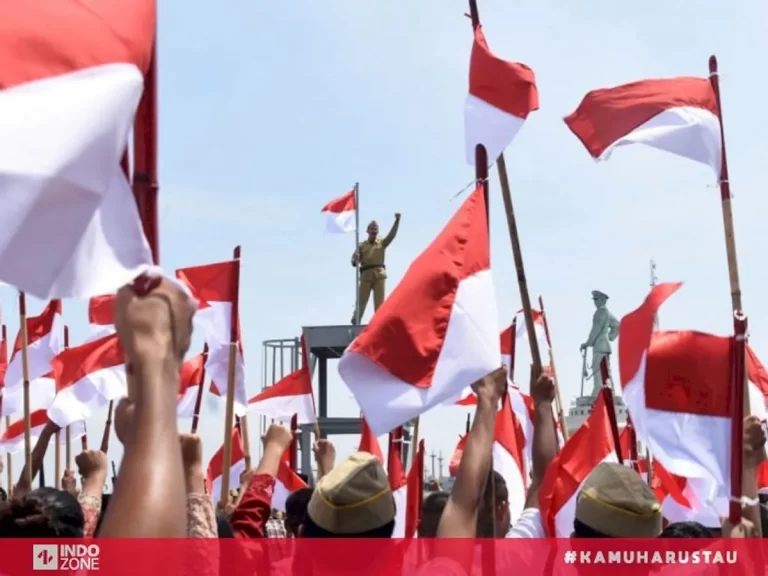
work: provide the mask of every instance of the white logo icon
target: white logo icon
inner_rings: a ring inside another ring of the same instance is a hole
[[[57,545],[33,545],[33,570],[58,570],[58,549]]]

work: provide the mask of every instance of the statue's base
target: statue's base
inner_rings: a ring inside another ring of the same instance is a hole
[[[593,406],[597,396],[582,396],[577,398],[573,401],[566,417],[566,423],[568,430],[570,436],[585,422],[591,412]],[[617,418],[618,428],[622,429],[626,423],[627,415],[627,409],[622,397],[614,393],[613,398],[613,402]]]

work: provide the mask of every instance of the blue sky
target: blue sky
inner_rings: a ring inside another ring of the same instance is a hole
[[[352,270],[348,264],[354,236],[325,236],[319,208],[360,181],[362,222],[376,218],[385,232],[395,212],[404,214],[399,235],[387,254],[390,291],[460,204],[449,199],[474,177],[463,156],[463,110],[472,37],[464,0],[289,2],[266,3],[237,0],[217,4],[192,0],[159,3],[161,262],[166,269],[227,259],[236,243],[243,246],[241,312],[249,391],[256,394],[262,384],[261,341],[298,335],[302,326],[346,323],[354,302]],[[768,316],[764,259],[768,243],[765,195],[768,119],[763,111],[767,86],[756,55],[768,52],[768,8],[758,3],[724,3],[705,0],[676,9],[666,0],[649,0],[640,5],[601,0],[581,4],[548,0],[480,0],[480,14],[491,49],[500,56],[529,64],[536,73],[542,110],[533,113],[506,155],[531,297],[545,296],[561,387],[566,403],[578,393],[581,364],[579,346],[589,331],[593,309],[589,291],[599,289],[610,295],[609,307],[618,318],[638,306],[648,291],[650,258],[657,260],[660,280],[684,280],[685,286],[661,311],[661,326],[727,334],[732,325],[719,193],[709,168],[683,159],[640,147],[618,150],[608,163],[596,164],[562,122],[589,90],[645,78],[706,74],[709,54],[718,55],[744,305],[751,321],[751,344],[768,362],[768,337],[761,321]],[[495,174],[491,181],[492,258],[502,325],[521,307],[499,188]],[[428,448],[449,456],[464,425],[466,409],[448,408],[425,415],[420,426]],[[355,415],[358,409],[332,366],[331,415]],[[207,459],[223,440],[223,424],[206,408],[202,431]],[[87,335],[85,304],[65,302],[65,315],[77,340]],[[18,326],[14,293],[2,289],[3,316],[13,336]],[[333,438],[341,456],[355,448],[358,438]],[[91,433],[100,435],[104,417],[102,413],[89,421]],[[529,361],[526,350],[516,358],[520,379]],[[117,461],[122,448],[113,440],[109,455]],[[47,461],[48,482],[52,482],[52,448]],[[251,424],[253,448],[258,447],[257,425]],[[198,336],[191,354],[202,348]]]

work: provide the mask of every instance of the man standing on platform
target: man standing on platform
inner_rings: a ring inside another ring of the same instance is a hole
[[[372,221],[367,227],[368,239],[360,243],[359,247],[352,256],[351,263],[353,267],[360,265],[360,278],[358,299],[359,311],[355,310],[351,321],[353,325],[358,323],[358,319],[362,320],[371,291],[373,291],[374,303],[374,310],[377,311],[383,302],[385,295],[386,268],[385,263],[385,251],[395,238],[398,230],[401,214],[396,212],[394,224],[386,237],[382,239],[378,238],[379,227],[376,221]]]

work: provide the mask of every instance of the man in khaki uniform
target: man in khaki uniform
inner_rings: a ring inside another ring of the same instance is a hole
[[[371,291],[373,291],[374,301],[374,310],[377,311],[383,302],[385,295],[386,268],[385,263],[385,251],[395,238],[398,230],[401,214],[396,212],[394,224],[386,237],[382,239],[378,238],[378,225],[376,221],[372,221],[367,227],[368,239],[360,244],[358,248],[352,256],[351,263],[353,267],[360,264],[359,306],[359,319],[362,320]],[[357,324],[357,314],[353,311],[352,324]]]

